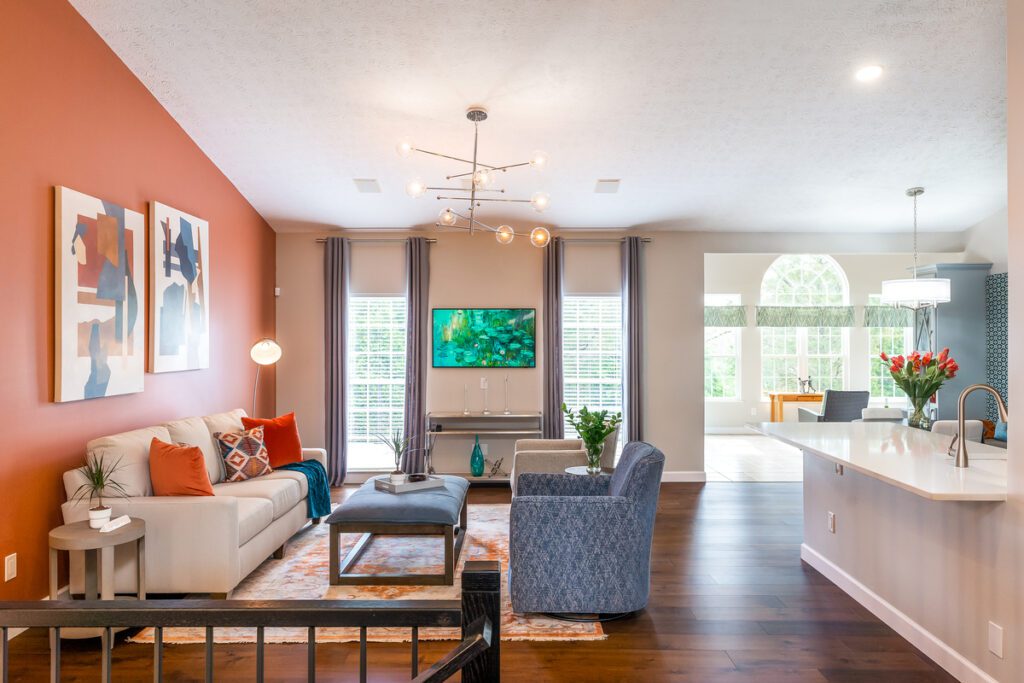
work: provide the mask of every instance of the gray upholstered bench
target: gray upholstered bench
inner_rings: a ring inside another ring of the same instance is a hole
[[[445,482],[445,487],[400,494],[376,491],[373,479],[369,480],[343,502],[327,519],[330,530],[330,585],[377,584],[400,585],[453,585],[455,572],[465,537],[467,521],[466,495],[469,486],[468,481],[460,477],[441,475]],[[374,535],[444,535],[445,565],[443,574],[402,573],[394,574],[366,574],[350,573],[351,569],[368,547]],[[339,555],[341,533],[361,533],[364,534],[341,562]]]

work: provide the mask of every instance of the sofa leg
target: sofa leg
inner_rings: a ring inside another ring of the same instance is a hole
[[[321,523],[322,519],[321,517],[313,517],[315,518],[311,518],[311,525],[318,525]]]
[[[276,560],[284,559],[285,555],[285,544],[281,544],[283,545],[273,552],[273,558]]]

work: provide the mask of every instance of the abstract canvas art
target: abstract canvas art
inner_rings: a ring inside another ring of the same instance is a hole
[[[432,346],[433,368],[457,367],[532,368],[536,366],[536,309],[439,309],[433,309],[433,342]]]
[[[55,401],[63,402],[142,392],[145,368],[144,347],[144,215],[61,186],[55,189]]]
[[[210,337],[208,248],[209,227],[207,222],[158,202],[152,202],[150,209],[151,250],[150,287],[150,370],[155,373],[209,368]]]

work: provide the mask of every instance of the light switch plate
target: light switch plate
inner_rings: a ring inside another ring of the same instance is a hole
[[[828,524],[828,531],[833,534],[836,533],[836,521],[835,512],[829,511],[827,516]]]
[[[16,553],[5,556],[5,582],[13,580],[17,575],[17,555]]]
[[[988,645],[990,652],[1000,658],[1003,658],[1003,631],[1002,627],[992,622],[989,622],[988,637]]]

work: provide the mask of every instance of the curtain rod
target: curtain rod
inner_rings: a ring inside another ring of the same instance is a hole
[[[404,242],[408,238],[351,238],[350,236],[349,240],[353,242],[368,243],[389,243]],[[425,238],[428,244],[433,244],[437,242],[437,238]],[[315,242],[320,243],[326,243],[327,238],[315,238]]]
[[[562,237],[560,239],[567,242],[588,243],[620,243],[625,241],[625,238],[584,238]],[[642,237],[640,239],[642,243],[649,243],[653,242],[653,238],[649,237]]]

